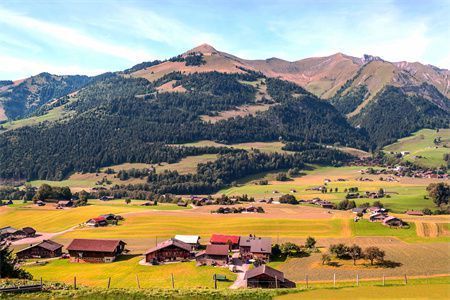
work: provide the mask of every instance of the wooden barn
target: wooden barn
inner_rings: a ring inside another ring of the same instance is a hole
[[[179,240],[173,238],[160,243],[159,243],[154,247],[148,250],[145,254],[145,262],[152,263],[168,261],[180,261],[188,259],[191,257],[191,245],[183,242]]]
[[[30,227],[26,227],[22,228],[23,229],[21,230],[25,233],[26,237],[34,237],[36,234],[36,230],[34,228]]]
[[[246,272],[244,276],[244,279],[248,288],[295,288],[296,284],[289,280],[284,277],[284,273],[280,271],[270,267],[266,265],[262,265]]]
[[[271,245],[272,241],[271,238],[263,237],[247,236],[249,237],[241,236],[239,244],[239,249],[241,257],[245,260],[248,259],[259,259],[265,261],[269,261],[271,253]]]
[[[37,244],[32,245],[17,252],[16,255],[19,259],[36,258],[49,258],[58,257],[62,255],[62,249],[63,245],[50,240],[45,240]]]
[[[71,243],[67,248],[69,253],[71,262],[91,262],[95,263],[108,262],[112,262],[124,251],[126,243],[120,240],[108,240],[86,239],[74,239]]]
[[[403,221],[400,219],[396,217],[392,216],[388,217],[386,217],[382,222],[383,225],[391,227],[402,227],[403,225]]]
[[[229,246],[225,244],[226,245],[207,245],[206,250],[201,251],[195,255],[197,265],[223,266],[228,264],[229,260]]]

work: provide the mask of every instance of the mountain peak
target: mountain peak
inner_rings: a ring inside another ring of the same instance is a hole
[[[218,51],[212,46],[206,43],[204,43],[192,49],[187,51],[186,54],[191,53],[201,53],[204,55],[209,55],[218,53],[220,51]]]

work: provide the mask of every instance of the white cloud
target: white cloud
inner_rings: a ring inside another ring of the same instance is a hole
[[[79,49],[83,49],[116,57],[132,62],[142,61],[151,59],[156,57],[146,50],[138,48],[132,48],[102,40],[73,28],[40,20],[11,11],[0,7],[0,23],[6,24],[14,28],[23,30],[28,33],[33,32],[35,36],[43,39],[50,40],[54,43],[62,43]]]

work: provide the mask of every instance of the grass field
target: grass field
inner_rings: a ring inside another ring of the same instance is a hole
[[[259,177],[255,176],[248,179],[245,183],[238,186],[222,190],[216,194],[236,195],[247,194],[258,199],[276,198],[283,194],[290,193],[295,195],[298,199],[311,199],[317,197],[336,203],[344,199],[346,194],[343,189],[354,187],[358,187],[360,191],[365,192],[366,191],[375,192],[382,188],[389,194],[390,198],[385,197],[381,200],[387,208],[397,212],[403,212],[407,210],[414,209],[420,210],[426,207],[434,210],[434,205],[432,201],[428,199],[423,199],[426,194],[426,186],[432,181],[407,179],[401,178],[399,182],[392,182],[380,181],[377,176],[363,176],[369,177],[374,181],[360,181],[356,180],[362,175],[358,172],[362,167],[343,167],[339,168],[329,167],[319,167],[307,172],[305,176],[298,177],[286,182],[280,182],[275,180],[276,173],[261,174]],[[324,194],[317,191],[307,190],[324,184],[324,179],[329,179],[333,182],[327,183],[327,187],[333,189],[333,192]],[[357,204],[368,202],[373,202],[373,199],[364,198],[354,199]],[[256,183],[262,179],[270,180],[268,185],[257,185]],[[346,181],[337,181],[338,178],[346,179]],[[338,188],[338,192],[334,192],[335,188]],[[291,190],[297,190],[293,194]]]
[[[399,141],[384,148],[385,151],[392,152],[410,151],[410,154],[404,156],[404,160],[412,161],[424,166],[431,167],[438,167],[445,164],[443,157],[445,153],[450,153],[450,129],[440,129],[439,131],[428,129],[422,129],[413,134],[412,136],[401,139]],[[436,146],[433,142],[436,137],[441,137],[442,142],[440,145]],[[419,155],[422,158],[418,158]]]
[[[77,276],[77,285],[106,287],[109,277],[111,277],[111,288],[137,288],[136,274],[138,276],[141,288],[172,288],[171,275],[173,274],[176,288],[195,288],[214,287],[213,275],[216,273],[225,275],[232,281],[226,282],[218,282],[218,288],[225,288],[232,284],[236,276],[226,268],[202,267],[196,267],[195,262],[177,263],[155,266],[143,266],[138,263],[143,257],[141,256],[122,256],[122,259],[112,263],[96,264],[89,264],[71,263],[67,260],[60,259],[52,261],[43,266],[28,266],[24,268],[36,278],[42,278],[46,281],[53,281],[64,282],[72,285],[74,276]]]

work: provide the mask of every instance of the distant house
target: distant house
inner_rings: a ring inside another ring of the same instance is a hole
[[[174,238],[185,243],[190,245],[192,250],[194,250],[198,248],[199,244],[200,236],[196,235],[175,235],[175,237]]]
[[[39,206],[44,206],[47,204],[43,201],[39,200],[37,202],[36,200],[36,205]]]
[[[103,196],[98,199],[102,201],[107,201],[114,200],[114,196]]]
[[[178,206],[183,207],[187,207],[187,205],[188,203],[183,201],[179,201],[177,204]]]
[[[358,214],[362,214],[366,212],[366,208],[362,208],[358,207],[357,208],[353,208],[352,211],[353,213]]]
[[[115,214],[110,213],[108,214],[104,214],[99,216],[105,218],[106,221],[109,222],[121,220],[123,219],[123,217],[119,215],[115,215]]]
[[[388,217],[387,217],[383,220],[382,224],[386,226],[395,227],[399,227],[403,226],[403,221],[400,219],[396,217],[392,216]]]
[[[206,250],[201,251],[196,254],[195,258],[198,266],[199,265],[222,266],[227,265],[229,261],[229,246],[226,244],[220,245],[218,244],[212,245],[207,245]]]
[[[160,243],[159,243],[154,247],[150,249],[144,254],[146,262],[154,262],[175,261],[179,261],[188,259],[191,255],[191,245],[188,244],[173,238]]]
[[[407,215],[416,216],[422,216],[424,215],[422,211],[418,211],[410,210],[406,212]]]
[[[23,229],[21,230],[25,233],[26,237],[34,237],[36,234],[36,230],[34,228],[30,227],[26,227],[22,228]]]
[[[67,248],[69,253],[71,262],[91,262],[95,263],[108,262],[112,262],[124,251],[126,243],[120,240],[109,240],[87,239],[74,239],[71,243]]]
[[[108,224],[108,223],[105,217],[100,216],[100,217],[93,218],[88,220],[85,224],[88,226],[96,227],[103,226],[107,226]]]
[[[238,249],[239,247],[239,241],[240,237],[238,236],[229,235],[213,234],[211,237],[210,242],[211,244],[220,245],[230,245],[228,246],[232,249]]]
[[[246,287],[251,288],[295,288],[296,284],[289,280],[284,277],[284,273],[280,271],[270,267],[266,265],[262,265],[246,272],[244,276]]]
[[[57,206],[61,208],[68,207],[72,207],[74,206],[74,202],[71,200],[61,200],[57,202]]]
[[[387,216],[386,214],[382,213],[374,213],[370,215],[369,220],[372,222],[380,222],[384,220]]]
[[[240,237],[239,248],[242,259],[259,259],[265,261],[269,261],[269,259],[271,254],[272,246],[271,247],[272,242],[271,238],[263,237],[257,237],[253,236],[245,237]]]
[[[0,228],[0,239],[7,239],[14,240],[24,238],[27,236],[26,234],[23,230],[19,230],[10,226],[8,226],[6,227]]]
[[[36,258],[49,258],[58,257],[62,255],[62,249],[63,245],[50,240],[45,240],[37,244],[32,245],[17,252],[16,255],[19,259]]]

